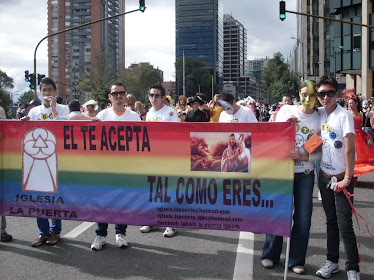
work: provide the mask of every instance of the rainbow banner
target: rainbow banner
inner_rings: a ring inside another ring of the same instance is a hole
[[[245,231],[290,236],[291,232],[294,165],[289,153],[295,142],[295,127],[288,123],[178,123],[132,122],[49,121],[30,121],[26,124],[19,121],[0,121],[1,176],[0,183],[0,215],[48,218],[136,225],[145,225],[167,227]]]

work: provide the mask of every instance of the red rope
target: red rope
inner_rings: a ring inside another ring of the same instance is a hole
[[[358,213],[354,207],[352,202],[350,198],[356,195],[352,194],[350,194],[344,187],[343,192],[347,198],[352,210],[352,212],[355,216],[359,231],[358,239],[359,243],[358,247],[359,249],[361,245],[360,234],[360,226],[359,221],[357,216],[358,216],[364,221],[368,232],[374,240],[374,236],[370,231],[368,225],[365,219]],[[360,260],[361,263],[362,261],[362,260],[361,256],[359,256]],[[374,244],[374,241],[373,242]]]

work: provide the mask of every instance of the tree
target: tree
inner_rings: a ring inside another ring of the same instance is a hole
[[[142,64],[132,69],[126,69],[121,73],[120,81],[123,82],[126,88],[126,92],[134,95],[137,99],[147,103],[147,96],[149,87],[154,84],[162,84],[162,78],[158,70],[153,67],[153,65],[147,64]]]
[[[25,103],[26,101],[30,101],[34,99],[34,91],[32,90],[27,91],[29,92],[25,92],[19,97],[18,102],[19,103]]]
[[[210,96],[211,88],[211,81],[212,73],[205,67],[204,63],[198,60],[189,57],[185,57],[185,62],[186,96],[193,96],[198,92],[200,86],[200,92],[205,94],[206,96]],[[177,87],[182,88],[183,86],[183,57],[182,59],[177,60],[175,64],[177,76]]]
[[[293,96],[297,93],[299,85],[300,77],[299,73],[292,73],[289,71],[289,67],[284,61],[282,54],[278,52],[274,56],[268,63],[263,72],[262,77],[264,84],[266,90],[271,93],[271,95],[275,101],[280,101],[283,95],[287,94]]]
[[[80,81],[77,86],[80,91],[87,92],[91,92],[92,98],[100,104],[105,104],[109,102],[108,98],[109,88],[110,84],[114,82],[118,74],[115,68],[111,62],[110,56],[105,53],[104,50],[99,50],[94,56],[92,63],[88,62],[91,66],[91,72],[86,72]],[[90,67],[84,67],[84,71]]]
[[[9,108],[12,103],[12,102],[9,92],[8,94],[8,89],[10,89],[14,88],[13,82],[13,78],[9,77],[6,73],[1,70],[0,71],[0,98],[2,101],[2,106],[7,114],[9,112]]]

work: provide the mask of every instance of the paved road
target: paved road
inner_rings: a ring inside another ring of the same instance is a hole
[[[114,235],[114,226],[110,226],[109,230],[108,243],[100,252],[90,251],[90,245],[94,238],[95,225],[83,223],[84,230],[73,230],[82,226],[82,222],[63,221],[63,235],[69,234],[70,237],[63,238],[61,242],[54,246],[42,246],[38,248],[33,248],[29,245],[37,236],[37,229],[35,219],[30,218],[8,217],[8,232],[13,235],[14,241],[10,243],[0,243],[0,280],[29,279],[211,279],[233,279],[234,275],[243,275],[239,279],[247,279],[266,280],[283,279],[284,267],[280,264],[270,270],[262,267],[260,263],[260,257],[264,240],[264,234],[254,234],[254,242],[238,239],[242,235],[238,232],[180,229],[175,237],[169,239],[162,236],[162,230],[145,234],[141,234],[136,226],[129,226],[127,237],[131,247],[124,249],[115,248]],[[288,274],[288,279],[319,279],[314,276],[315,272],[325,260],[325,230],[324,215],[321,203],[316,197],[317,191],[315,191],[313,219],[305,275]],[[374,234],[374,173],[359,177],[359,186],[356,190],[355,206],[359,213],[367,220],[370,229]],[[359,252],[364,262],[360,264],[362,280],[374,280],[374,243],[361,220],[361,246]],[[330,279],[346,279],[345,272],[342,270]],[[341,243],[341,254],[340,267],[344,269],[344,249]],[[355,225],[356,235],[358,232],[357,224]]]

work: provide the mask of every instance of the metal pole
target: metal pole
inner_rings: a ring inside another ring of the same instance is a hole
[[[212,74],[212,101],[214,97],[214,78]]]
[[[67,29],[54,33],[48,35],[41,39],[37,45],[34,52],[34,71],[35,77],[37,77],[36,66],[36,53],[38,48],[42,41],[43,41],[47,38],[63,33],[67,32],[80,28],[96,23],[100,22],[114,18],[127,14],[138,11],[142,11],[140,9],[136,9],[131,11],[122,13],[112,16],[104,18],[90,22],[71,28]],[[34,93],[34,99],[37,99],[37,86],[35,86]]]
[[[185,54],[183,49],[183,95],[186,96],[185,80]]]

